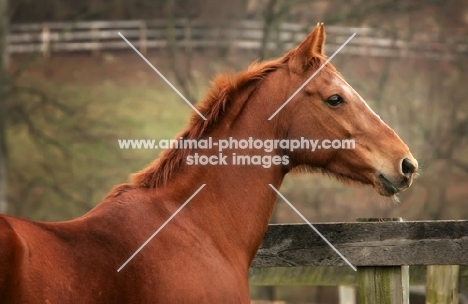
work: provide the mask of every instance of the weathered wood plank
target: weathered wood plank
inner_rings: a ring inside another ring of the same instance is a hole
[[[431,265],[427,267],[426,301],[427,304],[458,304],[458,292],[459,270],[459,265]]]
[[[358,294],[359,304],[373,304],[377,303],[382,304],[409,304],[409,271],[408,266],[386,266],[382,267],[358,267]]]
[[[249,284],[256,286],[284,286],[288,285],[307,286],[323,286],[356,285],[356,273],[348,266],[344,267],[278,267],[256,268],[249,268]]]
[[[255,286],[331,286],[348,285],[357,286],[357,274],[348,266],[333,267],[321,266],[315,267],[278,267],[256,268],[250,268],[249,273],[249,284]],[[422,286],[426,285],[426,266],[410,266],[410,286]],[[468,266],[461,266],[459,273],[459,292],[464,293],[468,293]]]
[[[385,304],[409,304],[409,266],[368,266],[366,267],[358,267],[357,270],[359,297],[359,304],[372,304],[376,303]],[[379,219],[371,218],[364,218],[360,219],[357,219],[357,222],[379,222]],[[388,218],[382,220],[386,222],[403,222],[402,218]]]
[[[313,224],[354,266],[388,266],[411,265],[468,265],[468,221],[462,220],[460,221],[431,221],[409,222],[323,223]],[[252,267],[321,266],[341,266],[346,265],[339,257],[307,224],[292,224],[288,225],[269,225],[262,244],[253,262]]]

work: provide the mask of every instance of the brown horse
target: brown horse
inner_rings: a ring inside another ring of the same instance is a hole
[[[118,186],[96,207],[84,216],[68,222],[46,223],[4,216],[0,216],[0,303],[249,303],[248,268],[260,245],[277,197],[269,184],[279,188],[286,173],[302,168],[321,171],[344,181],[353,181],[373,186],[379,194],[391,196],[409,187],[418,164],[404,143],[366,104],[329,62],[272,120],[267,119],[326,61],[323,51],[325,37],[323,25],[319,24],[301,44],[281,58],[268,62],[252,64],[248,70],[234,77],[223,75],[215,79],[212,89],[198,108],[206,120],[194,113],[188,127],[176,138],[191,139],[245,139],[266,140],[303,138],[320,140],[351,139],[355,141],[355,149],[289,149],[279,145],[270,151],[265,149],[230,147],[225,149],[226,163],[215,165],[188,164],[187,157],[196,155],[219,156],[219,147],[178,149],[174,147],[164,151],[161,157],[133,177],[132,182]],[[207,184],[120,272],[116,270],[203,184]],[[272,165],[233,165],[232,153],[250,157],[259,156],[262,160],[277,159]]]

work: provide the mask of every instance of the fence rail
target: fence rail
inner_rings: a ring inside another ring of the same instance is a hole
[[[205,48],[228,48],[246,50],[258,50],[262,47],[263,23],[258,21],[233,21],[222,24],[213,24],[207,21],[195,20],[175,20],[171,22],[164,20],[145,21],[141,20],[131,20],[127,21],[86,21],[74,23],[60,22],[53,22],[37,24],[11,24],[8,39],[8,49],[11,54],[21,53],[42,52],[46,56],[53,52],[94,51],[127,49],[128,45],[116,34],[120,32],[144,53],[149,49],[158,49],[167,47],[170,40],[178,47]],[[353,33],[358,34],[341,53],[365,56],[388,57],[416,57],[440,59],[453,59],[462,54],[468,54],[468,37],[462,33],[440,34],[424,33],[393,32],[380,29],[327,26],[328,39],[327,44],[327,52],[333,52]],[[272,49],[289,49],[295,46],[304,38],[308,31],[306,27],[299,24],[283,23],[276,29],[272,31],[271,40],[265,47]]]
[[[421,286],[426,293],[426,303],[459,303],[458,293],[468,293],[468,221],[389,221],[381,219],[367,219],[366,222],[342,223],[323,223],[314,225],[353,265],[357,266],[357,273],[348,267],[330,247],[305,224],[275,225],[269,226],[261,246],[252,264],[249,274],[250,285],[356,286],[359,291],[360,303],[408,303],[410,289],[421,292]]]

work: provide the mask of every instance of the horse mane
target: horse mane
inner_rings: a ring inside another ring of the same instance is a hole
[[[217,75],[213,80],[211,87],[203,101],[199,103],[196,107],[206,120],[202,119],[196,112],[192,113],[187,127],[174,138],[187,140],[200,139],[218,120],[226,111],[229,107],[241,94],[245,90],[258,82],[270,73],[276,70],[285,64],[299,49],[295,48],[283,57],[277,59],[264,62],[260,62],[256,61],[249,65],[248,69],[235,75],[231,73]],[[190,149],[185,149],[169,148],[162,152],[159,158],[150,163],[147,167],[131,176],[131,183],[117,185],[106,197],[115,197],[130,189],[141,187],[148,188],[156,188],[162,186],[170,179],[174,172],[178,171],[183,164],[185,158],[190,153]],[[309,68],[316,69],[326,60],[325,56],[317,54],[308,64]]]

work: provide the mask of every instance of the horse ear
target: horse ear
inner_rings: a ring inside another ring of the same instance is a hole
[[[324,56],[324,48],[326,36],[324,27],[324,23],[321,22],[320,24],[319,22],[314,30],[314,33],[317,29],[317,39],[316,39],[314,48],[316,53],[321,54],[319,55]]]
[[[297,48],[293,51],[293,55],[295,63],[300,65],[301,69],[307,66],[310,61],[315,57],[324,56],[325,32],[323,23],[318,23],[314,29]]]

